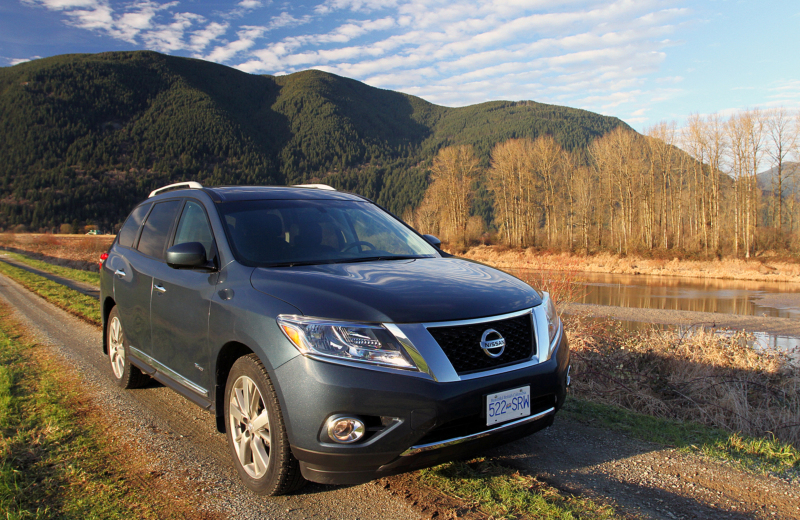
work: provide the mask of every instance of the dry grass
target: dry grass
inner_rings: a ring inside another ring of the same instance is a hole
[[[756,437],[774,438],[800,448],[800,376],[796,362],[784,351],[752,347],[752,338],[746,332],[715,333],[701,329],[691,329],[684,332],[654,329],[631,333],[612,320],[600,321],[571,317],[567,319],[573,358],[573,391],[577,396],[602,403],[617,405],[630,410],[655,416],[696,422]]]
[[[676,258],[671,260],[642,258],[633,256],[622,257],[606,253],[588,256],[566,253],[552,253],[542,252],[531,249],[509,249],[502,246],[478,246],[472,248],[461,256],[505,269],[563,270],[621,274],[641,274],[671,276],[785,282],[793,282],[800,283],[800,263],[781,261],[764,258],[745,260],[730,259],[714,260],[680,260]]]
[[[567,304],[578,301],[585,295],[587,290],[585,284],[579,279],[577,270],[561,270],[559,271],[537,271],[527,272],[522,275],[521,279],[536,289],[541,291],[548,292],[560,315]]]
[[[47,261],[78,268],[90,267],[97,264],[100,254],[106,252],[110,247],[116,235],[99,235],[95,236],[79,235],[25,234],[1,233],[0,238],[0,248],[22,253]]]

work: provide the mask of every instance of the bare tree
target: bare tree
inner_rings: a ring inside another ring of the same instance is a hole
[[[783,234],[783,222],[784,184],[785,178],[784,165],[797,140],[797,127],[794,123],[794,119],[789,111],[783,106],[770,111],[767,116],[768,139],[769,143],[768,149],[773,171],[773,196],[777,209],[773,209],[773,223],[779,236]]]
[[[563,155],[563,150],[551,135],[546,135],[538,138],[533,142],[532,157],[535,173],[540,177],[544,190],[544,202],[543,207],[545,218],[545,232],[548,244],[552,245],[555,241],[557,222],[555,208],[556,196],[557,170]]]
[[[440,211],[440,229],[445,239],[466,242],[466,226],[470,211],[470,205],[473,194],[473,183],[479,173],[479,162],[472,147],[467,145],[448,147],[441,149],[434,159],[431,170],[432,176],[432,187],[438,198]]]
[[[675,182],[673,178],[676,134],[676,123],[661,122],[645,131],[649,138],[647,142],[650,150],[649,156],[651,164],[651,171],[655,181],[657,176],[660,186],[660,202],[659,221],[661,241],[661,247],[666,250],[669,246],[669,239],[670,219],[668,214],[670,203],[674,198],[669,196]]]
[[[512,139],[495,145],[491,153],[491,165],[488,174],[489,187],[495,195],[495,212],[501,229],[508,244],[519,247],[531,245],[538,220],[533,197],[537,190],[533,173],[532,155],[532,142],[528,139]]]

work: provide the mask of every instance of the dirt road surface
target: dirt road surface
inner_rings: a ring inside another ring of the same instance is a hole
[[[297,495],[270,499],[252,495],[240,485],[227,449],[225,437],[216,431],[213,417],[167,388],[155,383],[139,390],[121,390],[112,382],[106,358],[102,353],[100,330],[49,304],[7,278],[0,276],[0,298],[15,308],[18,319],[35,335],[36,341],[75,368],[81,383],[106,418],[108,430],[129,441],[133,448],[123,456],[139,457],[152,473],[186,491],[182,498],[201,510],[231,518],[379,519],[450,518],[458,514],[473,518],[486,518],[471,506],[419,486],[412,474],[352,487],[308,485]],[[800,519],[800,486],[776,478],[744,472],[732,465],[629,438],[617,432],[601,429],[560,416],[552,428],[487,453],[489,458],[539,478],[565,492],[588,496],[599,501],[614,504],[623,517],[666,519],[769,518]]]
[[[231,518],[248,519],[301,519],[354,518],[411,519],[421,517],[403,500],[399,500],[375,483],[350,487],[309,485],[293,496],[271,499],[255,496],[240,485],[223,435],[217,432],[213,416],[167,388],[155,382],[142,389],[122,390],[113,383],[107,358],[102,354],[100,330],[51,305],[7,278],[0,276],[0,297],[14,307],[16,316],[33,334],[37,343],[52,349],[79,373],[83,385],[107,418],[109,430],[113,430],[132,443],[135,451],[143,453],[151,465],[150,473],[180,484],[199,506]]]

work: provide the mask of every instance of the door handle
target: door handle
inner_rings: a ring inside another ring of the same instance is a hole
[[[158,284],[154,284],[153,287],[155,290],[162,294],[166,292],[166,290],[162,285]]]
[[[120,278],[123,278],[125,275],[126,274],[124,270],[122,269],[117,269],[114,273],[114,275]]]

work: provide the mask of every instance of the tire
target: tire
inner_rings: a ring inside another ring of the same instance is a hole
[[[266,370],[255,354],[239,358],[233,365],[227,379],[224,398],[224,414],[228,444],[237,470],[245,486],[256,494],[271,496],[286,494],[299,489],[306,482],[301,474],[299,464],[291,452],[282,414],[275,390]]]
[[[126,389],[138,388],[147,384],[150,378],[139,369],[130,363],[124,333],[119,316],[118,308],[115,306],[109,314],[107,328],[107,347],[112,376],[119,387]]]

